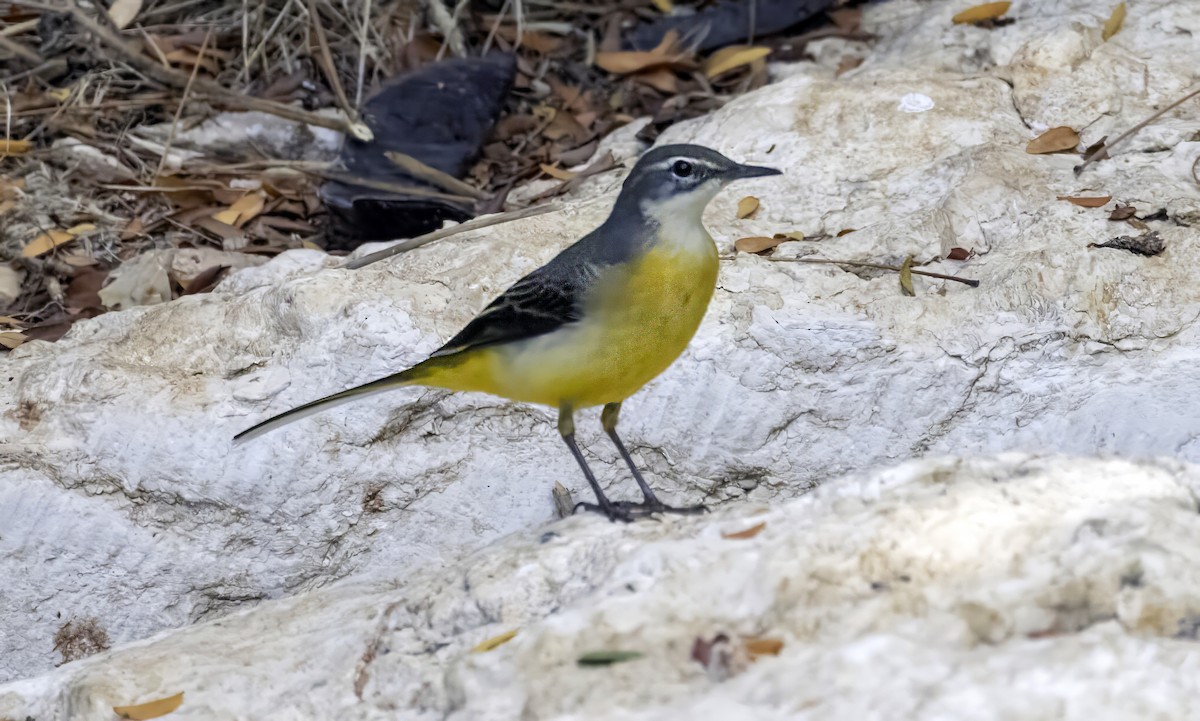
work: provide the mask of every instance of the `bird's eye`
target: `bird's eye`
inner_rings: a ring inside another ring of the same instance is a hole
[[[694,171],[694,167],[690,162],[683,160],[677,160],[672,167],[672,171],[677,177],[684,178],[692,175]]]

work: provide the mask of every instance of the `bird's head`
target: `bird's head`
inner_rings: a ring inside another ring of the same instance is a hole
[[[680,214],[693,215],[697,221],[709,201],[726,185],[734,180],[782,174],[778,169],[739,164],[711,149],[697,145],[677,144],[654,148],[641,157],[623,184],[616,209],[659,219]]]

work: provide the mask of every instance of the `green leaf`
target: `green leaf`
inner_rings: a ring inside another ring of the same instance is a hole
[[[903,294],[909,296],[915,296],[915,292],[913,284],[911,268],[912,268],[913,257],[911,254],[906,257],[901,266],[899,273],[899,280],[901,288]]]
[[[609,651],[596,651],[585,653],[577,659],[578,666],[605,666],[628,661],[639,658],[644,654],[636,651],[628,651],[613,650]]]

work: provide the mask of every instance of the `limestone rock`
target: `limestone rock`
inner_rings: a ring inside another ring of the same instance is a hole
[[[1103,45],[1095,44],[1100,9],[1082,0],[1016,7],[1018,22],[992,31],[950,25],[957,3],[892,0],[867,6],[864,26],[879,39],[861,67],[836,78],[830,64],[796,66],[779,82],[736,100],[714,115],[670,128],[660,142],[703,142],[740,161],[779,166],[786,175],[742,183],[714,201],[706,221],[725,253],[737,237],[795,230],[827,240],[785,243],[773,259],[740,255],[724,264],[710,315],[684,357],[626,406],[622,431],[653,484],[676,503],[786,500],[839,476],[928,454],[978,455],[1006,451],[1200,458],[1200,345],[1197,338],[1200,188],[1189,173],[1200,150],[1196,105],[1077,179],[1074,156],[1024,153],[1039,125],[1090,119],[1075,113],[1123,129],[1194,78],[1198,36],[1167,29],[1193,27],[1194,4],[1151,0],[1132,6],[1123,31]],[[389,595],[304,594],[355,573],[364,580],[438,566],[511,532],[527,533],[554,517],[550,490],[558,480],[586,499],[586,486],[552,427],[552,412],[486,397],[413,389],[337,409],[235,449],[230,436],[270,414],[409,366],[450,336],[500,291],[601,221],[621,178],[599,177],[560,212],[445,240],[352,273],[317,251],[293,251],[230,276],[215,292],[83,321],[58,344],[27,343],[8,355],[0,395],[0,576],[20,580],[0,593],[0,678],[29,677],[61,660],[52,639],[70,619],[94,619],[115,645],[285,596],[299,627],[329,631],[337,604],[364,597],[376,606],[346,606],[345,628],[373,629]],[[901,672],[911,654],[927,654],[913,641],[864,639],[811,666],[813,693],[838,681],[862,658],[874,662],[871,684]],[[1086,246],[1129,232],[1106,212],[1055,200],[1072,194],[1107,194],[1134,204],[1167,244],[1154,259]],[[490,671],[465,668],[443,699],[422,697],[421,682],[396,681],[373,704],[476,709]],[[898,264],[909,253],[925,269],[979,279],[980,288],[917,277],[917,297],[902,297],[895,273],[778,261],[801,256]],[[594,419],[584,418],[579,433],[603,485],[619,498],[636,492]],[[987,654],[934,649],[927,659],[963,689],[985,682]],[[579,519],[566,522],[630,551],[650,535],[686,526],[621,528]],[[1122,665],[1142,648],[1100,624],[1070,642],[1096,645]],[[286,633],[268,624],[237,636],[249,653]],[[593,587],[563,566],[545,586],[556,594]],[[745,194],[762,200],[754,219],[735,220],[736,202]],[[559,713],[545,688],[514,704]],[[296,644],[273,660],[293,670],[311,652]],[[441,644],[442,626],[406,641],[424,649]],[[564,659],[581,647],[546,645],[546,659]],[[968,261],[939,260],[957,246],[973,251]],[[1131,82],[1127,68],[1152,68],[1146,84]],[[1032,685],[1038,666],[1012,670]],[[989,605],[972,617],[991,630]],[[1153,677],[1128,675],[1130,688]],[[496,680],[517,673],[497,666]]]
[[[710,516],[622,526],[591,516],[524,530],[447,568],[433,561],[416,572],[345,582],[71,664],[41,678],[0,687],[0,717],[84,721],[112,719],[111,706],[185,693],[177,719],[287,719],[310,718],[481,721],[597,719],[884,719],[1036,721],[1113,721],[1135,718],[1193,718],[1200,710],[1199,575],[1193,555],[1200,538],[1200,472],[1177,462],[1141,463],[1011,455],[966,461],[934,459],[830,481],[801,499],[775,504],[735,503]],[[636,651],[641,657],[609,667],[581,668],[576,659],[598,650]],[[482,641],[515,630],[515,638],[489,652],[471,652]],[[778,656],[748,654],[748,641],[778,649]],[[707,654],[701,645],[722,635],[729,639]],[[762,529],[749,539],[728,536],[758,526]]]

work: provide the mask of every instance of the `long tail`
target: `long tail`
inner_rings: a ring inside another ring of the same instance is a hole
[[[303,405],[268,419],[234,436],[234,442],[243,442],[257,437],[283,426],[363,396],[370,395],[419,383],[428,374],[423,363],[405,371],[337,393]]]

